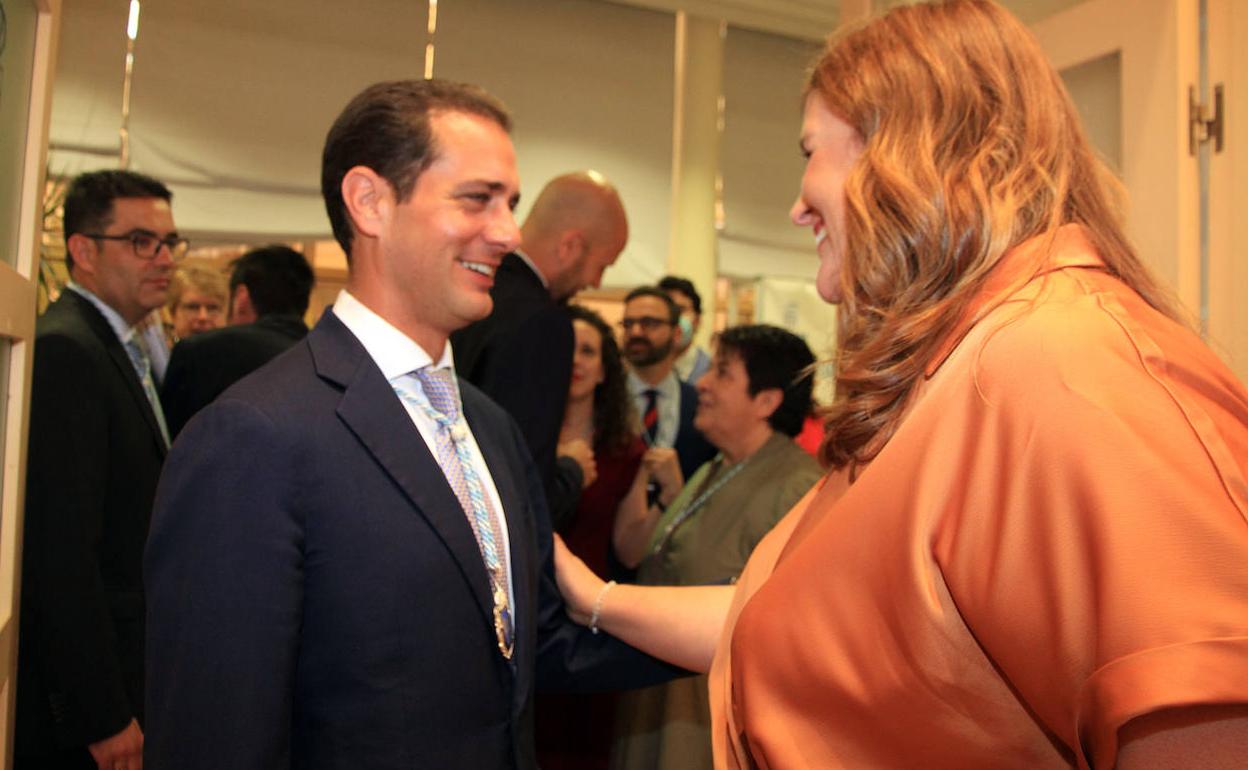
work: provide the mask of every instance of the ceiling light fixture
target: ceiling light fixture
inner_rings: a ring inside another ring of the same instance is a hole
[[[140,13],[140,0],[130,0],[129,13],[127,24],[127,46],[124,72],[121,123],[119,130],[120,147],[119,158],[119,166],[122,170],[129,168],[130,156],[129,125],[131,91],[135,44],[137,39]]]
[[[434,39],[437,23],[438,0],[429,0],[428,5],[428,21],[427,26],[428,40],[425,53],[425,71],[424,76],[427,80],[433,78],[434,58],[435,49],[434,44]]]

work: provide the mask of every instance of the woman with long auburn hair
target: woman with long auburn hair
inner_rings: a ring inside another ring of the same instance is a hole
[[[1248,391],[1185,325],[1168,292],[1150,277],[1123,233],[1118,185],[1089,147],[1067,93],[1030,32],[992,0],[950,0],[902,7],[830,39],[808,82],[800,143],[808,161],[792,220],[813,232],[820,261],[815,285],[827,301],[841,304],[835,404],[829,410],[822,454],[830,473],[758,546],[735,588],[604,586],[561,551],[560,580],[574,615],[671,661],[710,672],[717,768],[1225,768],[1242,766],[1248,751]]]

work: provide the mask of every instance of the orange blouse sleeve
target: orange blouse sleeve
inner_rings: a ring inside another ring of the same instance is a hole
[[[1141,300],[1096,275],[1082,277],[1089,292],[1075,305],[1044,310],[999,330],[982,347],[976,370],[977,402],[963,467],[951,470],[976,480],[965,488],[966,498],[938,529],[935,553],[953,599],[968,628],[1036,716],[1077,750],[1081,767],[1112,768],[1116,760],[1118,730],[1131,719],[1157,710],[1199,704],[1248,703],[1248,484],[1248,400],[1241,384],[1189,333],[1136,306]]]

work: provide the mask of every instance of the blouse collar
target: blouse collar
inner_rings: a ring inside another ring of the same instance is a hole
[[[1051,233],[1038,235],[1019,244],[1005,253],[990,273],[981,291],[970,303],[953,329],[947,336],[925,369],[925,377],[931,378],[957,347],[978,321],[1016,294],[1020,288],[1043,275],[1069,268],[1104,268],[1104,262],[1097,252],[1084,227],[1078,224],[1065,224]]]

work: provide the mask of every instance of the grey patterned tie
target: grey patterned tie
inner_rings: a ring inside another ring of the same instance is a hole
[[[468,519],[490,577],[494,607],[494,622],[500,650],[506,658],[511,659],[514,635],[513,614],[510,605],[508,572],[501,523],[475,467],[465,428],[461,423],[459,402],[451,369],[426,366],[395,381],[393,387],[400,398],[421,410],[436,423],[435,440],[437,459],[449,485],[458,499]],[[409,387],[404,380],[418,379],[420,389]]]
[[[170,439],[165,419],[153,379],[151,361],[138,339],[138,333],[136,330],[124,346],[139,378],[143,389],[157,422],[166,450],[170,444]]]

